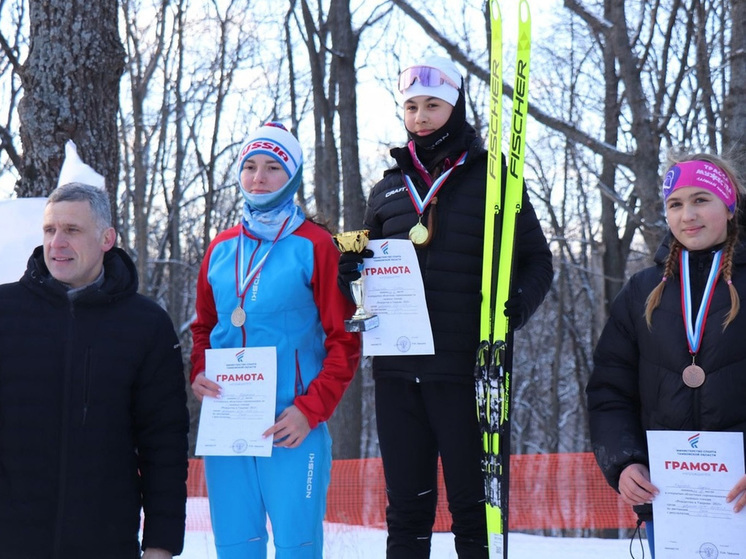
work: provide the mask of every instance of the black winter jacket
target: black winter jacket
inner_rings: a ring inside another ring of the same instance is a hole
[[[164,548],[177,555],[182,550],[185,524],[188,415],[180,346],[169,317],[156,303],[138,294],[135,266],[125,253],[116,247],[105,254],[105,279],[100,288],[90,287],[71,303],[64,287],[49,275],[39,246],[31,257],[21,281],[0,286],[0,513],[0,557],[11,559],[79,559],[83,558],[132,559],[140,556],[138,537],[141,505],[144,509],[143,547]]]
[[[743,340],[746,330],[746,245],[740,244],[734,256],[732,279],[741,299],[741,311],[723,333],[722,324],[730,308],[729,290],[722,280],[717,282],[708,313],[703,337],[696,361],[706,372],[706,381],[698,388],[689,388],[682,381],[682,370],[692,363],[682,316],[680,279],[678,274],[667,282],[660,305],[653,313],[652,330],[648,329],[644,316],[646,298],[661,279],[668,247],[665,241],[655,256],[656,265],[633,275],[613,303],[610,317],[603,330],[594,352],[594,369],[587,388],[591,441],[597,461],[609,484],[617,490],[622,469],[633,463],[648,464],[646,430],[746,431],[746,345]],[[690,253],[690,275],[692,279],[692,307],[697,312],[712,259],[711,250]],[[641,519],[650,519],[652,510],[650,506],[634,507]]]
[[[466,162],[454,170],[437,194],[437,205],[430,204],[423,217],[423,225],[435,206],[435,235],[427,247],[416,247],[434,339],[435,356],[388,356],[373,358],[373,371],[376,378],[388,376],[426,381],[441,380],[473,382],[473,371],[479,336],[479,326],[487,154],[472,128],[467,125],[468,151]],[[418,222],[418,216],[403,181],[402,172],[410,176],[423,199],[428,189],[414,168],[409,150],[404,147],[390,150],[398,165],[385,172],[384,177],[371,191],[364,220],[371,239],[392,238],[407,239],[410,228]],[[540,305],[549,289],[553,275],[551,252],[527,194],[523,195],[522,210],[517,219],[513,290],[522,290],[523,323]],[[456,152],[451,159],[452,164],[460,154]]]

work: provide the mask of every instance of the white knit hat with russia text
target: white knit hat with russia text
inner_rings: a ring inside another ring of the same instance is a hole
[[[241,193],[252,208],[266,210],[277,207],[291,200],[300,185],[303,160],[301,147],[297,139],[280,122],[269,122],[260,127],[251,134],[239,153],[236,170],[239,186],[241,182],[241,174],[244,163],[249,158],[260,154],[272,157],[281,165],[288,175],[289,179],[285,185],[275,192],[267,194],[249,194],[241,187]]]

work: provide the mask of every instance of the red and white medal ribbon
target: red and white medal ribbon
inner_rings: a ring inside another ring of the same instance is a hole
[[[692,312],[690,271],[689,266],[689,255],[687,250],[682,250],[680,254],[680,264],[682,312],[690,353],[692,357],[692,363],[684,368],[682,372],[682,380],[689,388],[698,389],[706,381],[706,375],[702,367],[696,364],[695,360],[702,341],[709,308],[719,275],[722,259],[722,250],[717,251],[714,255],[698,312],[695,319]]]
[[[428,204],[429,204],[455,168],[463,164],[466,160],[467,152],[463,152],[451,168],[438,177],[432,184],[425,197],[421,198],[411,178],[403,172],[403,178],[413,204],[419,216],[422,216]]]
[[[700,346],[704,331],[707,318],[707,314],[719,275],[722,258],[722,249],[713,254],[713,259],[700,305],[695,320],[693,321],[691,294],[691,284],[688,251],[684,249],[680,254],[680,259],[682,302],[682,310],[690,353],[695,356]]]
[[[241,226],[238,239],[238,247],[236,252],[235,271],[236,295],[239,302],[237,306],[231,313],[231,324],[236,327],[243,327],[246,319],[246,314],[243,308],[244,299],[249,286],[255,281],[272,249],[288,224],[289,218],[287,218],[282,225],[277,235],[265,254],[259,260],[253,267],[252,264],[256,250],[249,260],[248,266],[245,264],[244,249],[244,241],[243,226]],[[241,278],[241,275],[245,269],[246,273]]]

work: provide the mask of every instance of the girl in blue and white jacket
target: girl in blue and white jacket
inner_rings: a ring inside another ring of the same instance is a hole
[[[323,520],[331,468],[331,441],[326,424],[358,366],[360,346],[359,335],[344,331],[344,319],[351,315],[355,307],[341,294],[336,285],[338,251],[328,231],[309,220],[292,200],[301,183],[302,155],[299,143],[283,126],[273,123],[262,126],[248,138],[238,157],[238,175],[244,202],[242,222],[217,236],[208,248],[198,277],[196,306],[197,316],[193,324],[192,389],[197,398],[220,396],[220,386],[205,377],[205,349],[275,346],[277,358],[276,423],[263,434],[275,440],[271,457],[239,456],[205,456],[205,468],[215,542],[220,559],[266,558],[267,515],[271,521],[277,558],[321,559],[323,548]]]

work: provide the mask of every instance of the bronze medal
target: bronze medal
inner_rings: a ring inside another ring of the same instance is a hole
[[[427,228],[419,222],[410,229],[408,236],[410,240],[416,245],[422,245],[426,243],[429,237],[429,233]]]
[[[689,347],[689,351],[693,362],[682,370],[682,379],[685,385],[693,389],[699,388],[706,380],[705,370],[695,363],[696,356],[702,342],[710,303],[714,294],[716,284],[720,273],[723,253],[722,249],[714,252],[712,262],[698,311],[691,307],[691,281],[689,267],[689,250],[681,249],[679,256],[679,265],[681,272],[681,284],[682,288],[681,307],[685,330]]]
[[[246,313],[242,307],[238,306],[232,311],[230,321],[233,326],[239,328],[243,326],[246,320]]]
[[[683,382],[690,388],[698,388],[705,382],[705,372],[701,367],[695,364],[691,364],[683,370],[682,375]]]

